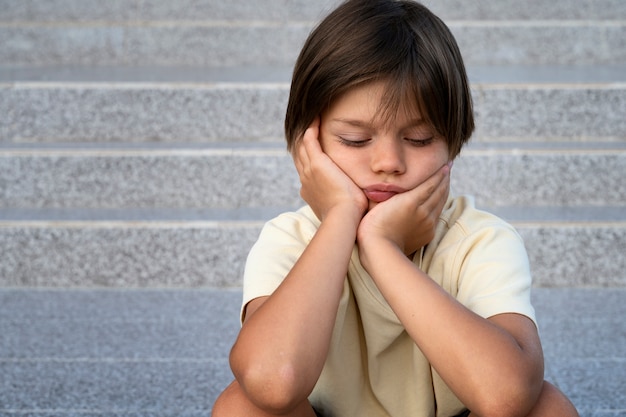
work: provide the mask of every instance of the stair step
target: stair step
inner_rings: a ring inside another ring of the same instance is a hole
[[[86,221],[21,222],[9,221],[0,223],[0,248],[4,258],[0,266],[0,287],[116,287],[121,288],[144,287],[225,287],[240,286],[243,267],[247,253],[258,235],[261,226],[260,222],[200,222],[178,221],[161,222],[109,221],[102,222]]]
[[[0,366],[3,388],[0,392],[1,412],[5,416],[30,414],[39,416],[110,415],[129,417],[148,415],[156,417],[187,416],[208,416],[217,396],[233,379],[228,364],[228,353],[240,327],[238,319],[242,294],[239,289],[195,289],[112,290],[108,289],[0,289]],[[532,296],[542,340],[546,366],[546,379],[560,387],[574,403],[582,417],[619,416],[624,404],[624,375],[626,371],[626,334],[623,330],[623,318],[626,313],[626,288],[534,288]]]
[[[96,227],[119,226],[125,224],[133,224],[148,227],[158,227],[178,224],[182,226],[195,225],[205,227],[243,225],[259,225],[284,212],[297,210],[306,203],[300,201],[294,206],[276,206],[258,207],[178,209],[164,208],[133,208],[111,209],[74,208],[1,208],[0,213],[0,222],[4,227],[12,224],[45,227],[63,223],[86,227],[90,225]],[[512,223],[519,224],[560,224],[564,223],[579,224],[591,223],[600,224],[620,223],[626,221],[626,211],[623,206],[560,206],[556,205],[534,206],[494,206],[479,204],[478,207],[494,214]]]
[[[257,238],[262,226],[262,221],[181,221],[57,221],[0,221],[0,252],[4,255],[0,266],[0,287],[115,287],[122,288],[145,287],[239,287],[248,251]],[[525,240],[533,272],[535,285],[553,287],[608,286],[626,286],[626,259],[623,255],[626,244],[626,220],[622,215],[620,219],[584,221],[532,221],[512,222]]]
[[[56,141],[127,141],[134,142],[167,141],[213,141],[217,140],[240,141],[252,139],[260,140],[282,137],[282,125],[288,92],[288,85],[260,84],[122,84],[39,83],[29,84],[0,85],[0,114],[3,114],[0,135],[6,141],[27,142]]]
[[[266,83],[286,86],[290,81],[293,68],[289,66],[264,66],[260,65],[231,67],[138,66],[30,66],[12,67],[5,64],[0,66],[0,85],[13,85],[42,83],[43,88],[49,83],[87,84],[100,83],[112,85],[137,84],[164,84],[173,87],[177,84],[213,84],[224,83],[249,84]],[[618,85],[626,82],[626,63],[614,64],[572,65],[471,65],[466,68],[471,83],[479,86],[500,85],[513,85],[537,87],[537,85],[562,84]]]
[[[73,65],[134,66],[138,65],[219,67],[223,66],[274,65],[292,66],[303,43],[313,26],[310,22],[292,21],[251,21],[229,22],[221,21],[175,22],[163,21],[116,24],[107,21],[100,24],[66,23],[25,24],[11,23],[0,24],[0,39],[4,40],[0,53],[0,61],[12,66]],[[448,25],[455,36],[467,65],[587,64],[623,63],[626,59],[626,50],[622,42],[626,35],[626,20],[602,21],[556,21],[449,21]]]
[[[293,205],[299,201],[299,182],[293,163],[282,145],[273,149],[254,148],[248,149],[234,149],[230,148],[133,150],[118,149],[94,150],[31,150],[3,150],[0,154],[0,181],[5,185],[2,189],[2,207],[38,207],[133,208],[166,207],[175,208],[224,208]]]
[[[10,3],[10,7],[5,7],[0,18],[0,22],[92,22],[97,21],[122,22],[164,20],[186,21],[211,20],[317,20],[339,0],[259,0],[252,3],[246,0],[232,0],[228,2],[217,0],[180,0],[176,2],[166,2],[158,0],[146,0],[130,2],[126,0],[110,0],[106,2],[95,0],[31,0]],[[547,2],[540,0],[528,0],[521,3],[516,0],[484,0],[479,3],[471,3],[455,0],[426,0],[422,2],[445,20],[519,20],[534,19],[557,20],[565,19],[574,20],[606,20],[626,18],[626,8],[621,0],[562,0]]]
[[[109,83],[102,79],[104,70],[58,70],[49,77],[60,79],[72,77],[97,81],[28,81],[29,74],[24,75],[27,81],[21,81],[16,69],[0,71],[0,115],[0,140],[7,142],[155,142],[257,141],[278,140],[283,136],[282,126],[289,88],[288,81],[276,81],[289,73],[283,66],[275,70],[264,68],[257,74],[252,71],[231,71],[231,78],[241,76],[238,81],[218,81],[226,77],[227,71],[215,71],[200,77],[201,69],[188,70],[178,75],[193,81],[173,81],[175,71],[156,71],[154,77],[166,80],[150,82],[122,81],[139,77],[138,70],[120,70]],[[589,67],[561,71],[562,67],[517,68],[494,68],[476,67],[472,86],[477,120],[476,141],[518,140],[539,142],[561,140],[624,141],[626,133],[626,65],[599,67],[597,78],[593,81]],[[42,72],[30,71],[30,78],[42,78]],[[270,81],[246,81],[253,78]]]
[[[257,207],[250,206],[227,208],[132,208],[114,209],[82,208],[0,208],[0,222],[22,222],[41,225],[59,222],[84,223],[94,222],[101,225],[109,223],[114,224],[120,222],[131,222],[146,224],[164,223],[174,224],[179,223],[183,226],[191,223],[216,225],[237,222],[248,222],[257,223],[268,220],[286,211],[293,211],[305,204],[301,201],[291,206],[279,206]],[[596,212],[594,207],[572,209],[571,211],[563,211],[563,215],[569,216],[579,220],[584,219],[588,220],[601,218],[607,221],[614,220],[620,221],[622,216],[605,207],[602,212]],[[510,208],[505,208],[502,212],[515,218],[523,218],[530,219],[527,215]],[[548,208],[548,213],[559,219],[563,218],[558,213],[552,214]],[[535,215],[542,215],[539,211]]]
[[[257,21],[316,20],[333,5],[339,2],[336,0],[258,0],[253,3],[246,0],[232,0],[228,2],[217,0],[180,0],[174,3],[155,0],[127,1],[129,0],[110,0],[104,3],[97,0],[30,0],[28,1],[11,3],[10,7],[0,17],[0,22],[35,22],[39,23],[58,22],[112,22],[179,21],[235,21],[244,20]]]
[[[626,184],[623,180],[623,174],[626,170],[626,143],[609,144],[605,147],[574,143],[567,146],[545,146],[530,144],[520,144],[502,149],[478,146],[468,147],[454,163],[452,181],[452,189],[458,193],[474,195],[480,204],[495,206],[539,206],[562,205],[566,206],[609,205],[626,206]]]
[[[300,204],[299,192],[300,183],[292,161],[282,144],[267,144],[261,147],[207,147],[139,149],[121,146],[104,148],[28,148],[3,146],[0,152],[0,208],[40,208],[141,209],[156,208],[187,209],[224,209],[246,207],[293,207]],[[626,183],[622,180],[626,168],[626,143],[593,144],[570,143],[557,146],[522,144],[491,147],[479,144],[469,146],[455,162],[452,179],[452,187],[455,193],[475,195],[478,204],[492,206],[550,206],[554,205],[583,206],[626,206]]]

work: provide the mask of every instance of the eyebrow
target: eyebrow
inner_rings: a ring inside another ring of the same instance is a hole
[[[335,118],[330,121],[337,122],[360,128],[374,129],[375,126],[370,122],[366,122],[358,119]],[[409,121],[406,125],[402,126],[400,130],[404,130],[421,126],[427,123],[421,118],[417,118]]]
[[[351,126],[358,127],[371,128],[372,124],[369,122],[365,122],[361,120],[355,119],[334,118],[331,122],[336,122],[349,125]]]

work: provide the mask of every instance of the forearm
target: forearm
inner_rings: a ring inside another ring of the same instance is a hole
[[[244,324],[231,354],[231,366],[235,375],[242,385],[249,390],[278,391],[282,397],[294,398],[308,395],[319,377],[325,361],[346,274],[356,235],[357,220],[351,221],[342,213],[338,211],[328,215],[303,253],[281,285]]]
[[[360,249],[364,265],[409,334],[442,378],[465,404],[480,415],[487,415],[499,406],[494,406],[494,401],[509,400],[513,408],[522,408],[533,402],[543,380],[542,356],[532,344],[520,344],[515,337],[490,320],[486,320],[467,309],[446,292],[415,265],[391,242],[375,242]],[[374,253],[375,257],[367,256]]]

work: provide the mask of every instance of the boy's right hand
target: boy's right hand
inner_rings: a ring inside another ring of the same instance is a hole
[[[335,209],[343,210],[347,220],[351,218],[358,224],[365,213],[368,203],[366,196],[360,188],[323,152],[319,140],[320,119],[318,117],[308,128],[293,154],[294,162],[300,178],[301,184],[300,195],[311,208],[319,219],[323,221],[330,212]]]

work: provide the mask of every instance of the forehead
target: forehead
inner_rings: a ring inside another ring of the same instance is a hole
[[[357,122],[370,125],[390,127],[410,123],[414,125],[424,121],[416,99],[409,94],[394,94],[398,89],[390,88],[390,83],[386,81],[375,81],[353,87],[334,99],[324,113],[326,117],[339,121],[350,122]]]

